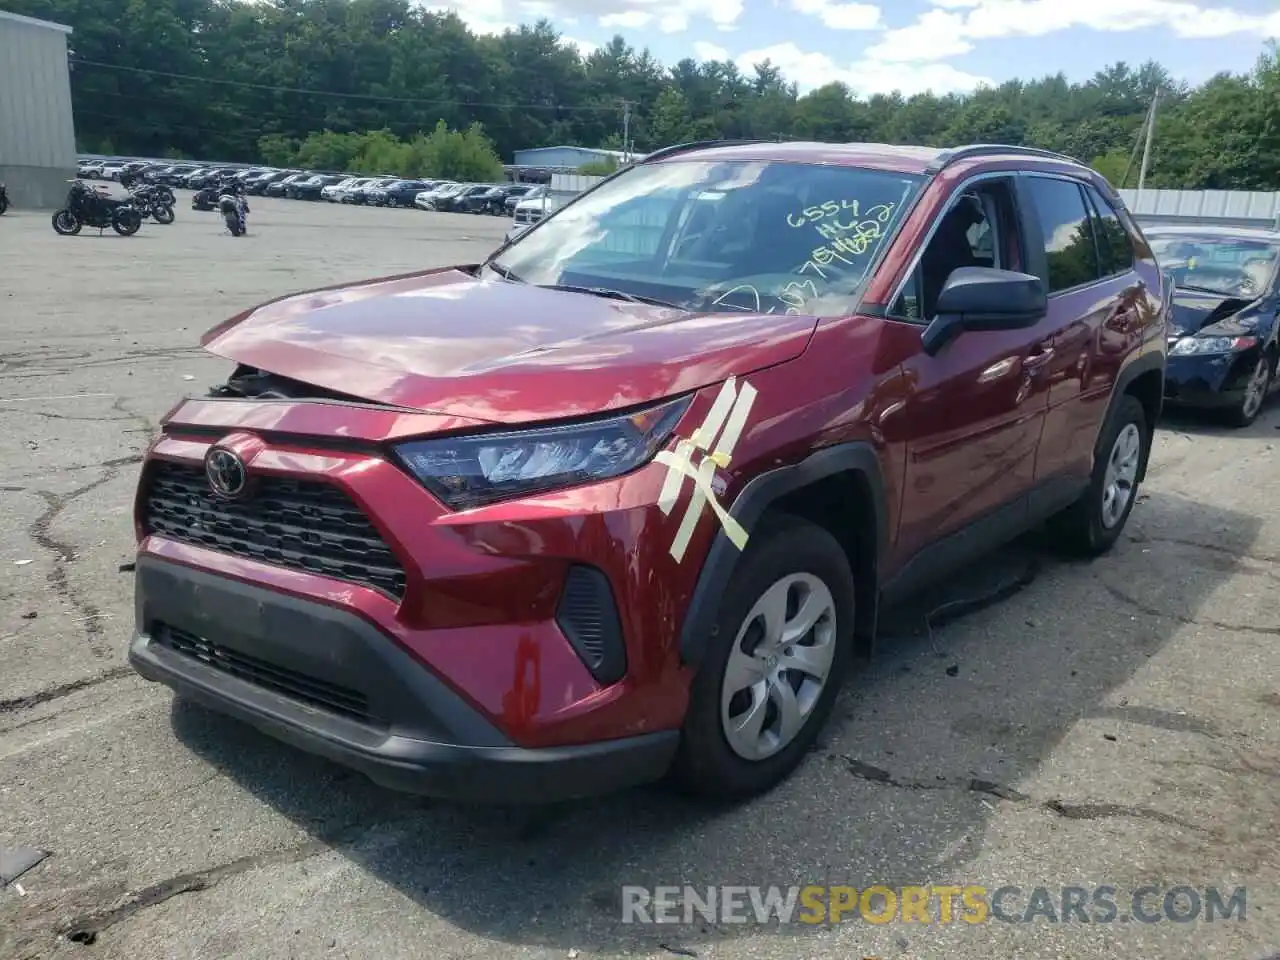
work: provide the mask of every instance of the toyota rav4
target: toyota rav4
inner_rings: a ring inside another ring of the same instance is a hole
[[[236,364],[227,382],[172,409],[147,454],[137,495],[136,631],[129,658],[141,675],[390,786],[445,797],[535,802],[584,796],[671,775],[702,794],[742,798],[770,788],[796,766],[826,720],[847,668],[872,650],[880,607],[1044,520],[1070,548],[1096,555],[1114,544],[1136,501],[1163,395],[1170,291],[1138,226],[1102,177],[1067,157],[1027,148],[981,145],[947,150],[882,145],[721,142],[671,147],[613,175],[480,262],[294,294],[239,314],[204,336],[207,350]]]

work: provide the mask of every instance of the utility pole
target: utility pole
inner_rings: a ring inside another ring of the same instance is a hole
[[[1144,188],[1148,170],[1153,137],[1156,119],[1157,108],[1160,95],[1160,90],[1158,85],[1154,93],[1148,117],[1145,143],[1139,175],[1138,185],[1139,199]]]
[[[630,158],[630,134],[629,136],[632,101],[623,101],[623,143],[624,165],[629,162]]]

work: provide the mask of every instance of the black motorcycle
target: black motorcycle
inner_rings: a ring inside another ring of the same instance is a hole
[[[134,205],[144,219],[149,217],[161,224],[172,224],[175,218],[172,198],[167,201],[163,191],[153,186],[147,185],[141,185],[130,191],[130,197]]]
[[[219,198],[229,190],[238,187],[242,189],[243,185],[231,178],[218,180],[205,186],[193,194],[191,205],[193,210],[202,211],[211,211],[219,208]]]
[[[249,209],[244,193],[243,184],[238,181],[232,181],[224,184],[223,189],[218,198],[218,208],[230,233],[236,237],[247,235],[247,216]]]
[[[7,210],[9,206],[9,198],[8,198],[6,185],[2,182],[0,182],[0,215],[3,215]]]
[[[119,200],[109,197],[105,193],[90,187],[80,180],[74,180],[68,194],[65,206],[53,214],[52,221],[53,228],[59,235],[77,235],[84,226],[95,227],[102,231],[109,227],[122,236],[130,236],[136,233],[142,224],[142,216],[129,200]]]

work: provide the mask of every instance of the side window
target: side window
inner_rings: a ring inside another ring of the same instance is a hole
[[[1035,212],[1038,216],[1044,239],[1048,273],[1048,290],[1050,294],[1096,281],[1099,277],[1098,258],[1089,211],[1086,207],[1081,185],[1073,181],[1030,176],[1027,182]]]
[[[916,323],[928,323],[935,314],[937,299],[953,269],[972,266],[1009,268],[1017,252],[1011,191],[1006,181],[990,181],[965,191],[956,197],[938,223],[918,265],[889,310],[889,317]]]
[[[1112,205],[1092,187],[1085,187],[1094,211],[1093,223],[1097,242],[1101,277],[1109,277],[1126,273],[1134,267],[1134,252],[1131,240]]]

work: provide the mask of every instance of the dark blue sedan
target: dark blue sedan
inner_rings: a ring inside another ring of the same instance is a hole
[[[1277,341],[1277,311],[1280,306],[1280,233],[1254,229],[1206,226],[1155,226],[1143,228],[1160,265],[1174,282],[1174,315],[1170,325],[1169,357],[1166,378],[1166,403],[1170,406],[1190,406],[1217,409],[1235,426],[1246,426],[1256,419],[1268,394],[1277,385],[1276,368],[1280,347]]]

